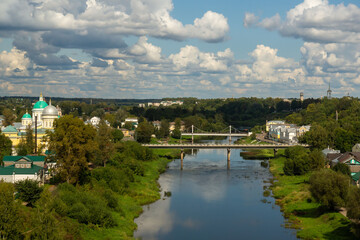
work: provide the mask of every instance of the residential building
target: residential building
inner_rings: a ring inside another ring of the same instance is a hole
[[[0,181],[2,180],[6,182],[14,183],[18,181],[28,179],[40,181],[41,172],[44,168],[45,156],[4,156],[3,160],[4,166],[0,168]]]

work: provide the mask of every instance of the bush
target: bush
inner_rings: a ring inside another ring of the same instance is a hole
[[[332,169],[337,172],[339,172],[345,175],[350,176],[351,176],[351,172],[349,166],[343,163],[339,163],[335,165]]]
[[[25,180],[20,181],[16,183],[15,184],[15,188],[18,193],[17,194],[17,195],[22,201],[27,202],[29,206],[34,206],[35,202],[39,199],[41,194],[43,190],[43,188],[39,186],[38,182],[33,180],[27,179]]]
[[[64,215],[64,213],[71,218],[76,219],[81,223],[89,224],[94,224],[98,225],[102,227],[109,227],[116,226],[116,223],[107,207],[111,201],[110,205],[115,206],[114,200],[115,196],[114,195],[106,194],[102,195],[85,188],[80,187],[76,188],[69,184],[60,184],[58,190],[57,189],[58,199],[56,203],[61,206],[55,208],[56,212],[60,214],[60,215]]]
[[[346,206],[347,208],[347,217],[354,219],[360,220],[360,189],[354,186],[351,186],[350,189],[348,197]]]
[[[344,206],[345,202],[349,189],[350,178],[342,174],[329,169],[323,169],[313,173],[309,179],[310,183],[310,191],[313,197],[319,202],[323,205],[330,209],[333,209],[338,206]]]

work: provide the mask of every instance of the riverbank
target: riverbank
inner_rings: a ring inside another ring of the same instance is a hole
[[[324,210],[324,208],[312,198],[309,189],[309,180],[310,174],[299,176],[286,176],[283,171],[283,169],[285,158],[282,154],[282,150],[277,157],[270,160],[270,170],[274,177],[271,188],[273,196],[276,200],[276,204],[280,206],[284,216],[287,220],[286,227],[297,229],[297,237],[303,239],[357,239],[351,232],[351,222],[344,216],[337,212],[331,212]]]
[[[135,176],[135,181],[131,183],[129,189],[131,190],[127,193],[122,195],[117,194],[117,199],[119,203],[119,206],[122,211],[113,211],[112,214],[117,223],[117,227],[107,228],[99,228],[95,226],[84,226],[81,232],[82,237],[85,239],[133,239],[133,233],[137,226],[134,222],[134,219],[140,215],[143,211],[142,206],[156,201],[160,198],[160,187],[157,181],[161,173],[163,173],[166,169],[167,165],[171,160],[179,157],[180,151],[172,149],[157,149],[153,152],[160,157],[154,161],[144,162],[144,166],[145,172],[144,176]]]

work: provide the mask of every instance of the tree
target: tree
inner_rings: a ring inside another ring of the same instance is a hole
[[[31,239],[38,239],[42,240],[53,239],[53,240],[58,239],[63,239],[63,237],[59,236],[59,232],[61,232],[58,226],[58,222],[55,216],[54,202],[54,198],[48,190],[46,190],[41,193],[40,199],[36,202],[35,206],[36,206],[34,218],[34,225],[36,226],[31,233]]]
[[[10,109],[6,108],[3,110],[4,120],[4,124],[5,126],[12,125],[16,118],[13,111]]]
[[[16,147],[16,149],[17,155],[22,156],[24,156],[28,154],[28,149],[26,144],[26,140],[22,137],[20,140],[20,141]]]
[[[319,170],[323,168],[324,168],[325,162],[325,158],[322,152],[318,149],[314,149],[314,150],[310,152],[308,156],[310,165],[310,169],[313,170]]]
[[[13,184],[0,181],[0,237],[3,239],[21,239],[20,228],[21,230],[20,224],[20,220],[18,212],[19,212],[19,206],[18,202],[14,198],[14,188]]]
[[[55,128],[53,133],[49,133],[49,150],[55,153],[55,157],[57,160],[58,172],[62,180],[72,184],[74,184],[78,182],[82,174],[88,170],[88,163],[94,161],[95,153],[98,147],[97,143],[95,141],[96,131],[91,125],[85,125],[83,121],[70,115],[61,117],[55,121]]]
[[[112,129],[108,126],[107,125],[104,120],[101,120],[98,125],[98,128],[96,137],[96,141],[99,147],[98,150],[97,159],[102,163],[105,168],[106,164],[106,163],[110,158],[114,151],[114,145],[112,141]]]
[[[43,188],[39,186],[38,182],[34,180],[26,179],[24,180],[22,180],[15,183],[15,188],[18,193],[18,197],[23,201],[28,203],[29,206],[34,206],[35,202],[40,198],[40,195],[43,190]]]
[[[349,166],[347,164],[343,163],[339,163],[335,165],[332,169],[337,172],[339,172],[350,177],[351,176],[351,172]]]
[[[330,209],[334,209],[336,207],[345,205],[345,201],[349,190],[350,178],[342,174],[329,169],[322,169],[322,170],[315,172],[311,175],[309,180],[310,184],[310,191],[313,197],[319,202],[323,205]]]
[[[166,120],[162,120],[160,124],[160,128],[157,132],[156,130],[156,136],[158,139],[163,138],[164,138],[168,137],[170,133],[169,126],[169,122]]]
[[[112,141],[115,143],[122,141],[120,140],[123,139],[124,135],[121,130],[117,129],[113,129],[112,134]]]
[[[329,138],[328,133],[326,129],[319,125],[316,124],[311,127],[310,131],[306,132],[302,138],[305,142],[314,148],[323,149],[327,147],[328,146],[332,146],[331,142],[329,142]]]
[[[124,128],[129,130],[133,130],[133,126],[131,122],[125,122]]]
[[[8,137],[1,133],[0,136],[0,166],[3,165],[3,157],[9,155],[11,155],[12,151],[12,143],[10,139]]]
[[[27,152],[31,154],[34,152],[35,146],[34,140],[33,131],[29,125],[26,130],[26,134],[25,139],[26,137],[26,142]]]
[[[350,188],[346,206],[347,210],[347,217],[354,219],[360,220],[360,200],[359,202],[360,196],[360,189],[355,186],[351,186]]]
[[[147,121],[143,121],[145,122],[140,123],[135,131],[136,142],[137,141],[141,143],[149,143],[151,139],[151,135],[153,134],[154,130],[154,129],[153,125],[147,122]]]

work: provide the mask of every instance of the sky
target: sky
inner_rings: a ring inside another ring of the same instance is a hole
[[[298,98],[302,91],[305,98],[318,98],[325,96],[330,84],[333,97],[353,96],[360,97],[360,1],[318,0],[246,0],[103,0],[0,0],[0,96],[38,96],[41,92],[48,97],[128,98],[144,99],[149,98],[180,97],[215,98],[262,97]]]

